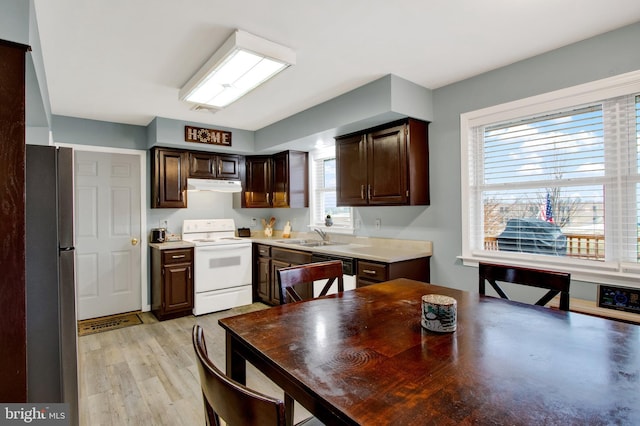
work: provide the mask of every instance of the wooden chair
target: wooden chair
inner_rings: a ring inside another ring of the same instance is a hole
[[[559,309],[569,311],[569,301],[570,273],[565,273],[532,269],[493,264],[479,263],[479,290],[480,294],[485,295],[485,281],[489,283],[499,295],[501,298],[510,299],[497,282],[513,283],[550,290],[534,304],[544,306],[560,293],[560,300]]]
[[[272,425],[283,426],[291,424],[292,419],[287,419],[285,413],[285,405],[282,400],[262,394],[232,380],[216,367],[208,357],[202,326],[194,325],[192,333],[192,340],[197,360],[205,411],[206,424],[212,426],[220,426],[220,417],[230,426],[255,426]],[[295,425],[322,425],[313,417]]]
[[[338,260],[332,260],[334,261],[318,262],[279,269],[277,273],[279,285],[281,303],[285,304],[291,301],[299,301],[303,300],[299,293],[295,290],[294,286],[303,283],[312,283],[317,280],[329,279],[318,296],[325,296],[333,284],[337,279],[337,288],[339,292],[344,291],[344,286],[342,266],[342,261]]]

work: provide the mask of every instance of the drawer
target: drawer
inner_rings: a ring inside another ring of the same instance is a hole
[[[271,255],[271,246],[267,245],[258,244],[257,247],[257,255],[260,257],[270,257]]]
[[[193,249],[174,249],[170,250],[162,250],[162,260],[163,264],[182,263],[188,263],[192,262],[193,254]]]
[[[311,262],[311,253],[309,252],[278,248],[279,247],[272,247],[271,252],[271,257],[276,260],[287,262],[293,264],[305,264]]]
[[[359,260],[358,263],[358,279],[362,278],[363,279],[371,281],[383,281],[387,280],[387,264],[382,264]]]

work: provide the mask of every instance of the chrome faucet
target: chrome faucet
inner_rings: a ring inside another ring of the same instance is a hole
[[[318,233],[321,237],[323,241],[329,241],[329,237],[327,233],[321,229],[315,228],[314,231]]]

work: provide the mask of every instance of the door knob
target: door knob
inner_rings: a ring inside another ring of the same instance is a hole
[[[137,238],[136,238],[132,238],[131,240],[131,244],[135,246],[136,244],[137,246],[138,240]]]

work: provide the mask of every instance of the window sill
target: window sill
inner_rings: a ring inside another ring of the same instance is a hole
[[[480,262],[504,264],[528,268],[554,270],[571,273],[572,282],[577,281],[595,284],[604,284],[619,285],[634,288],[639,288],[640,272],[635,268],[623,268],[616,263],[606,262],[596,262],[592,261],[549,256],[547,260],[545,256],[527,255],[516,255],[512,253],[500,255],[480,253],[475,253],[465,256],[458,256],[465,266],[477,267]]]
[[[597,306],[597,302],[583,299],[570,298],[570,311],[604,318],[613,319],[636,324],[640,324],[640,314],[612,309],[602,308]],[[559,297],[556,297],[549,302],[549,307],[558,307],[559,301]]]

